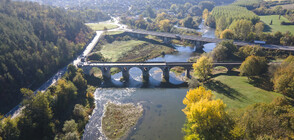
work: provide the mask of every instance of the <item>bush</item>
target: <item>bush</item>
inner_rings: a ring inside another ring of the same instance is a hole
[[[225,29],[220,35],[220,38],[223,39],[234,39],[234,32],[233,31],[229,29]]]
[[[252,55],[252,56],[247,57],[243,63],[241,64],[240,69],[240,75],[246,75],[247,77],[251,79],[254,76],[259,76],[266,72],[268,67],[266,59],[263,57],[256,56]]]
[[[96,53],[92,53],[88,56],[88,60],[89,60],[92,61],[90,60],[101,62],[106,62],[106,60],[100,52],[94,52]]]
[[[243,59],[243,60],[249,56],[253,55],[258,56],[264,56],[264,53],[262,47],[261,47],[258,45],[252,45],[254,46],[246,45],[248,46],[244,46],[238,49],[240,50],[236,53],[239,58]]]
[[[294,98],[294,65],[292,64],[288,64],[290,65],[283,65],[274,73],[273,84],[274,82],[274,87],[275,91],[276,91],[290,97]]]
[[[235,117],[236,126],[235,124],[235,127],[243,129],[243,134],[241,138],[239,139],[259,139],[261,140],[266,138],[266,140],[277,139],[291,139],[291,136],[293,136],[294,120],[294,114],[293,107],[286,103],[285,105],[285,101],[287,100],[280,97],[277,97],[280,99],[275,99],[272,103],[268,104],[261,103],[257,104],[251,106],[246,108],[244,112],[240,113],[242,114]]]

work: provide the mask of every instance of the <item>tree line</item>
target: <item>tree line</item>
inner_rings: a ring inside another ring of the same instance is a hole
[[[84,47],[93,35],[92,31],[77,18],[73,17],[63,9],[48,7],[50,6],[41,6],[37,3],[23,2],[13,2],[9,0],[0,0],[0,28],[1,32],[0,39],[0,101],[0,112],[4,113],[20,102],[22,96],[19,91],[22,87],[34,89],[39,86],[60,68],[64,66],[82,51]]]

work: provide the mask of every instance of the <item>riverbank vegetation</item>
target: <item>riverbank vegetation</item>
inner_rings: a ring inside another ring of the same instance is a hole
[[[93,36],[93,32],[78,19],[72,16],[63,9],[50,7],[29,2],[15,2],[6,0],[0,2],[0,28],[1,32],[0,41],[0,107],[0,113],[5,114],[22,100],[22,96],[19,91],[24,87],[34,90],[44,82],[58,70],[66,65],[81,52],[87,43]]]
[[[22,103],[23,108],[19,115],[14,118],[4,118],[0,124],[0,138],[7,139],[24,140],[28,139],[32,140],[47,139],[71,139],[76,140],[80,139],[83,133],[85,126],[89,120],[89,116],[94,108],[94,95],[95,88],[87,85],[87,81],[84,79],[84,75],[82,69],[76,69],[73,65],[69,65],[68,70],[64,77],[56,82],[58,83],[50,88],[43,93],[39,91],[35,96],[34,92],[28,89],[20,89],[25,98]]]
[[[108,102],[105,106],[105,111],[104,115],[102,119],[102,129],[107,138],[111,140],[116,140],[120,139],[130,132],[130,129],[136,125],[139,119],[143,114],[143,107],[140,105],[135,106],[134,104],[117,104]]]

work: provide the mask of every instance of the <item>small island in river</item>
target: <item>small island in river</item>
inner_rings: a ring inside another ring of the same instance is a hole
[[[121,138],[127,134],[133,126],[137,123],[139,119],[143,114],[143,109],[142,105],[139,105],[135,106],[135,105],[130,103],[128,104],[117,104],[109,102],[108,102],[105,107],[105,111],[104,115],[102,119],[102,129],[104,134],[108,139],[112,140],[116,140]]]

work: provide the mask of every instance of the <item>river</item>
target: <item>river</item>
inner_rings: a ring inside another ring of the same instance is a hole
[[[130,83],[128,87],[123,87],[123,83],[118,80],[121,78],[121,72],[112,76],[112,83],[116,86],[109,88],[105,88],[106,86],[102,85],[102,88],[98,88],[95,92],[95,100],[96,106],[90,119],[85,129],[83,140],[95,140],[97,139],[102,140],[107,139],[102,135],[101,120],[103,113],[104,105],[109,101],[116,103],[140,103],[144,109],[144,114],[138,123],[130,133],[127,139],[142,140],[178,140],[183,138],[182,128],[185,121],[185,114],[181,111],[185,106],[181,103],[189,89],[185,87],[169,88],[163,87],[161,83],[162,71],[158,68],[154,68],[150,70],[150,77],[148,86],[144,86],[142,82],[142,73],[140,69],[136,68],[133,68],[129,70],[130,76]],[[194,52],[194,48],[176,45],[174,45],[178,52],[174,54],[170,54],[152,59],[148,60],[150,62],[158,61],[175,62],[187,62],[191,56],[198,55]],[[184,76],[183,72],[180,76],[170,71],[170,81],[171,85],[179,85],[185,82],[181,80]],[[202,32],[205,37],[215,38],[214,34],[214,30],[207,27],[201,24],[198,31]],[[209,52],[215,47],[215,43],[209,43],[204,45],[204,51]]]

